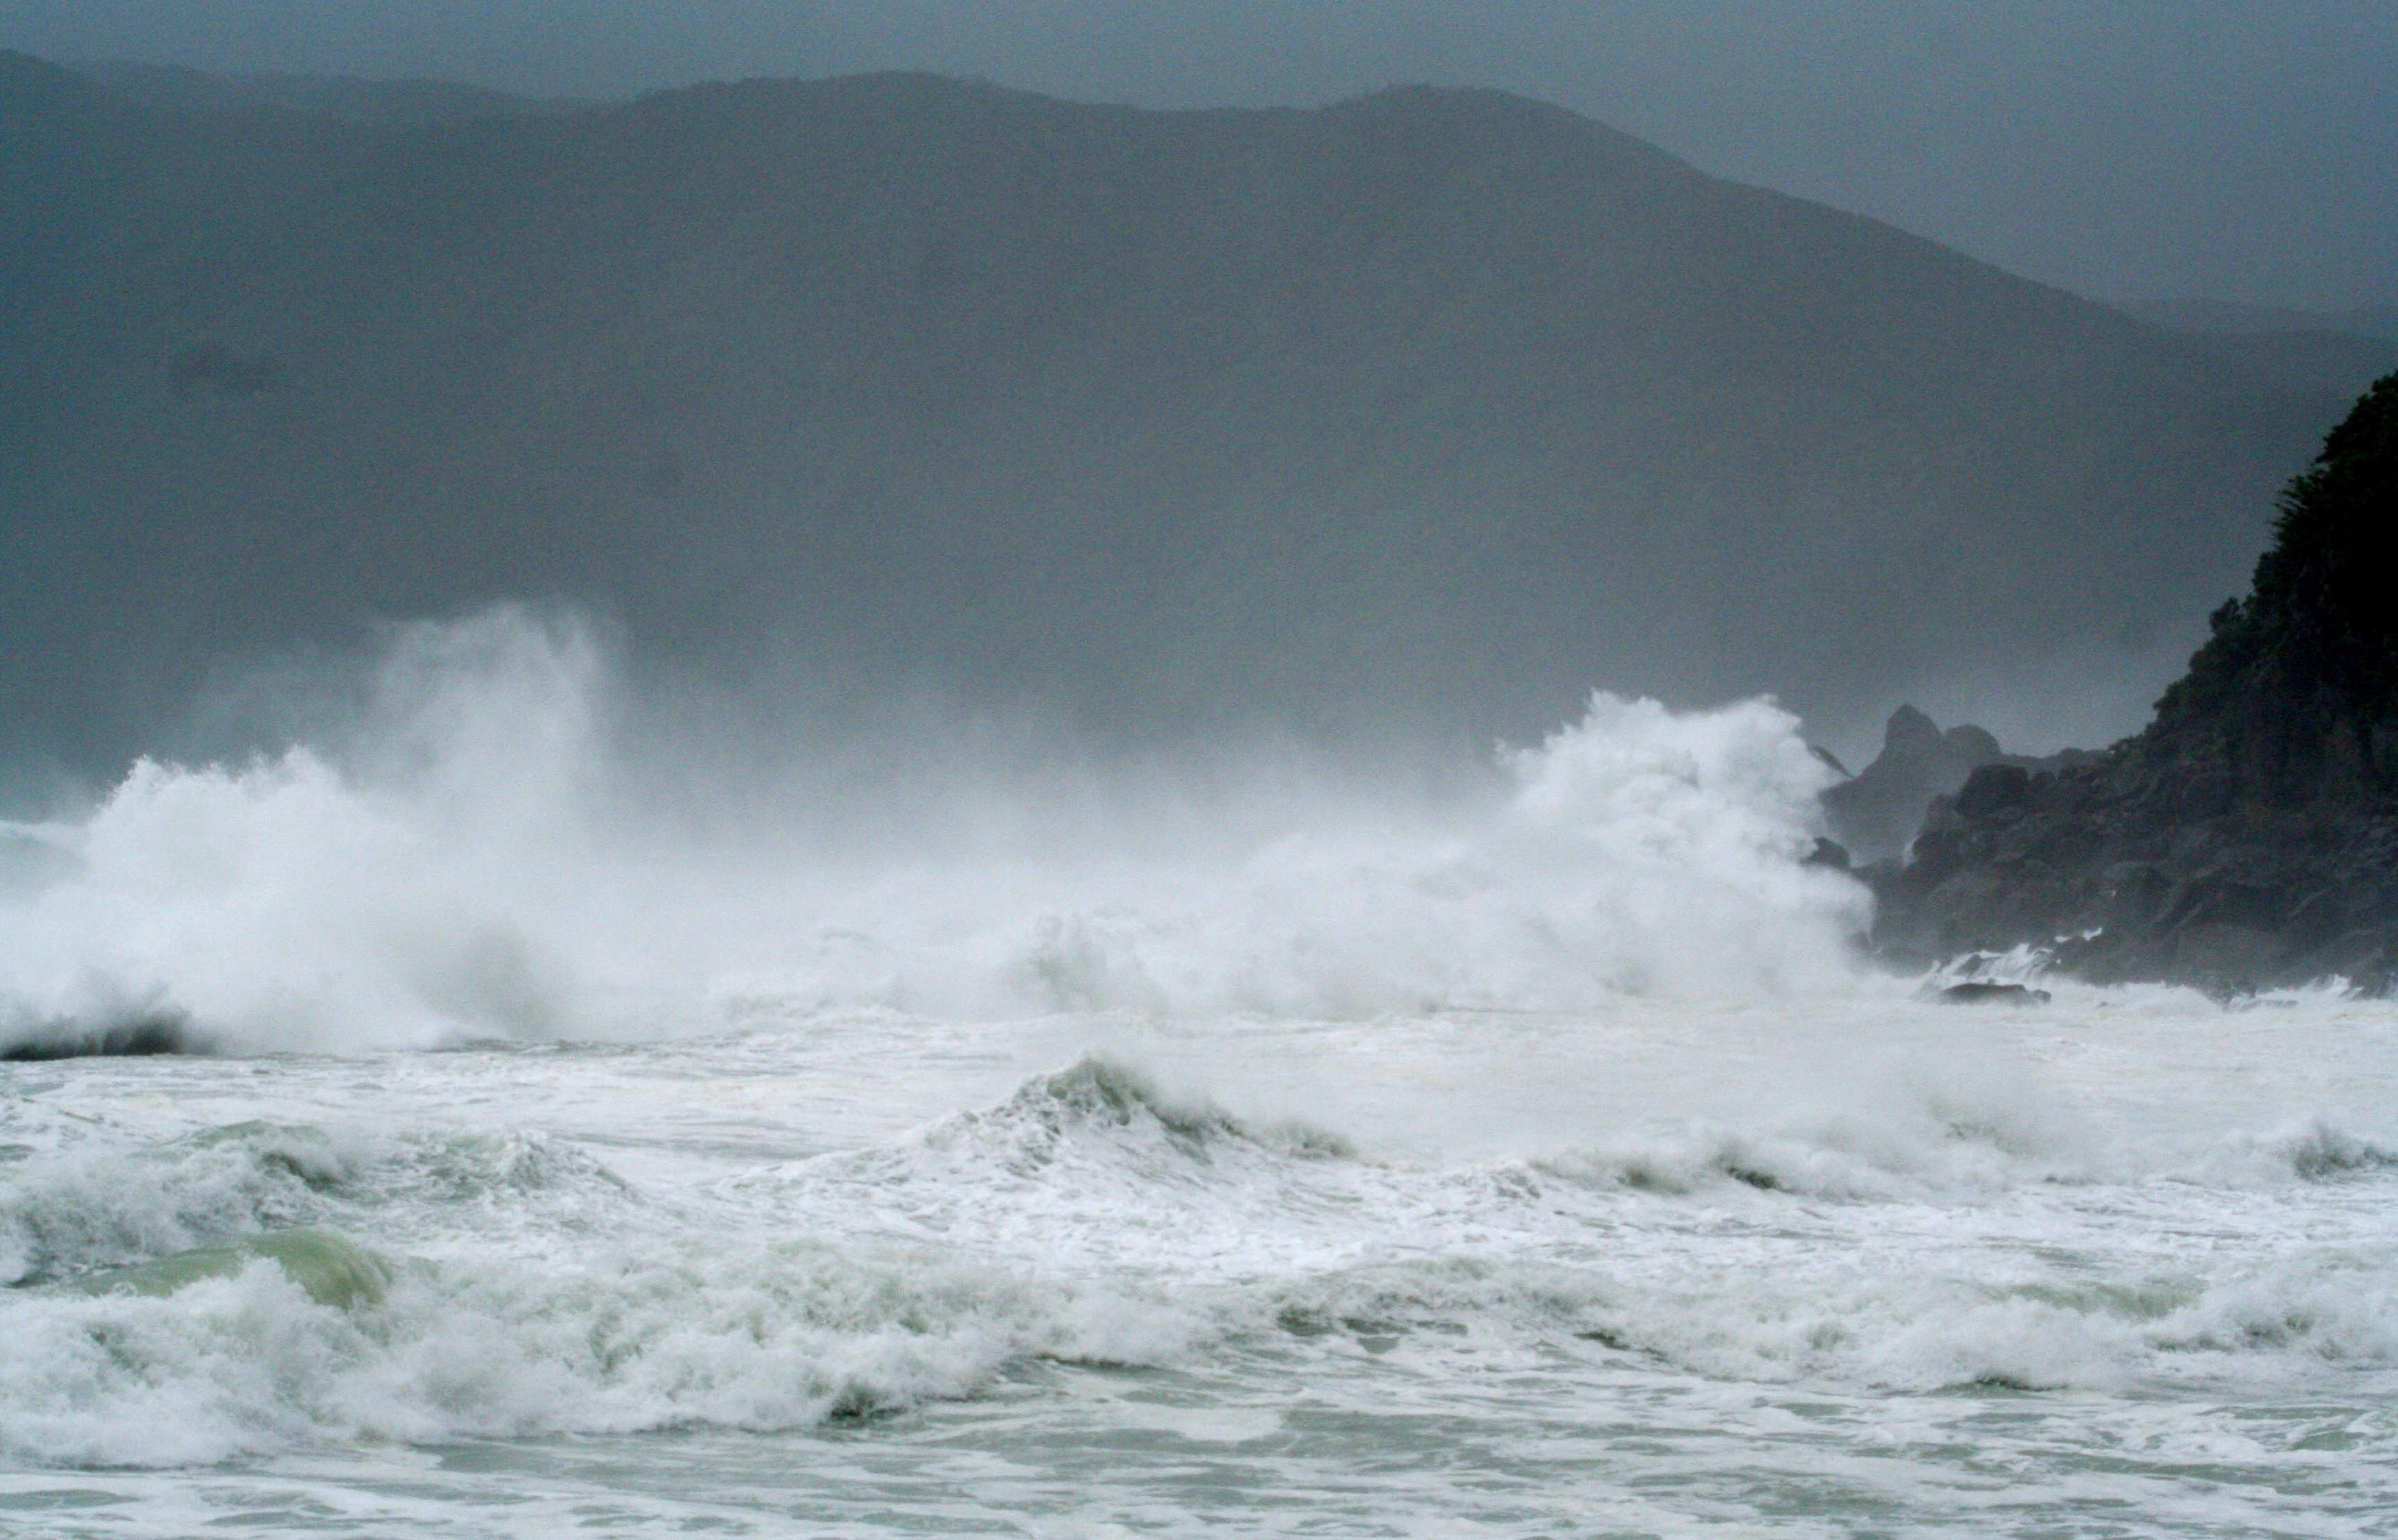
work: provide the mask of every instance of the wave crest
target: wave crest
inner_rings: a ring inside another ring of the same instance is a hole
[[[1788,714],[1762,699],[1695,713],[1597,693],[1583,716],[1441,794],[1399,792],[1368,769],[1291,785],[1269,766],[1249,776],[1088,766],[1076,781],[1107,785],[1097,810],[1048,775],[944,792],[954,744],[884,745],[889,766],[802,820],[759,807],[676,822],[657,810],[707,800],[706,744],[645,754],[608,735],[613,689],[586,629],[570,618],[505,609],[452,624],[402,627],[376,676],[363,723],[244,765],[141,764],[82,822],[43,826],[42,861],[0,872],[0,1050],[25,1054],[208,1045],[232,1051],[438,1047],[473,1039],[651,1037],[708,1030],[730,982],[791,1001],[979,1018],[1059,1011],[1353,1017],[1452,1008],[1586,1011],[1630,993],[1720,997],[1850,985],[1867,897],[1846,877],[1806,865],[1826,778]],[[881,844],[857,833],[896,822],[908,832]]]

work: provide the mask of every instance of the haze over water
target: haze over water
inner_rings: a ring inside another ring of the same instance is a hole
[[[1580,721],[1464,770],[1252,751],[1126,764],[942,720],[858,742],[725,745],[635,695],[573,617],[507,609],[397,632],[355,694],[281,755],[219,766],[141,765],[95,806],[0,837],[0,1034],[29,1053],[128,1033],[205,1052],[0,1065],[0,1511],[19,1533],[178,1536],[220,1520],[251,1533],[2380,1533],[2396,1501],[2398,1011],[2324,987],[2224,1005],[2181,990],[2052,984],[2047,1009],[1963,1011],[1857,961],[1863,890],[1807,864],[1825,771],[1787,714],[1761,700],[1691,714],[1599,695]]]

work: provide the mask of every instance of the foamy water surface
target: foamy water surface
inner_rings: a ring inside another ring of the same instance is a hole
[[[1164,804],[1151,789],[992,827],[936,798],[923,822],[979,835],[862,849],[783,833],[713,839],[626,815],[597,739],[601,673],[574,634],[505,617],[401,639],[365,736],[232,767],[147,767],[85,812],[9,831],[0,875],[0,1038],[28,1054],[141,1042],[206,1051],[0,1063],[0,1531],[65,1536],[298,1533],[2378,1534],[2398,1504],[2398,1011],[2332,986],[2227,1005],[2177,990],[2052,988],[2037,1009],[1946,1007],[1857,962],[1858,889],[1804,864],[1822,770],[1770,703],[1687,716],[1601,697],[1587,719],[1435,797],[1315,788]]]
[[[1628,1008],[1611,1019],[1476,1013],[1349,1022],[1062,1017],[998,1024],[807,1011],[667,1046],[487,1048],[348,1058],[141,1059],[7,1066],[0,1259],[20,1282],[0,1303],[0,1507],[26,1533],[177,1534],[225,1519],[268,1533],[566,1533],[707,1523],[743,1533],[2371,1533],[2398,1504],[2398,1249],[2390,1012],[2319,996],[2230,1012],[2188,998],[2074,997],[2049,1011],[1987,1017],[1893,999],[1825,1008]],[[159,1292],[76,1288],[103,1270],[301,1229],[370,1252],[390,1279],[374,1296],[319,1303],[272,1258]]]

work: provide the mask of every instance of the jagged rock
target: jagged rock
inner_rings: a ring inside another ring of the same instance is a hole
[[[1825,791],[1823,800],[1831,833],[1859,859],[1870,863],[1901,857],[1919,832],[1932,826],[1926,817],[1939,817],[1934,806],[1942,797],[1958,796],[1985,768],[1999,767],[2028,775],[2087,757],[2077,750],[2044,758],[2007,754],[1988,730],[1967,723],[1943,730],[1919,708],[1905,704],[1889,718],[1880,753],[1864,770]],[[2011,797],[2014,780],[2004,777],[1982,796]],[[1819,748],[1816,754],[1837,768],[1838,762]]]
[[[1901,854],[1935,797],[1956,792],[1976,768],[2000,757],[1998,743],[1982,729],[1961,726],[1943,732],[1927,715],[1911,705],[1903,705],[1889,717],[1879,756],[1856,775],[1826,791],[1823,801],[1835,838],[1867,861]]]

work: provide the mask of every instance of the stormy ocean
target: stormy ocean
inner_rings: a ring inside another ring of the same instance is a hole
[[[2051,981],[2045,1007],[1960,1009],[1857,960],[1864,890],[1805,862],[1827,772],[1770,701],[1689,714],[1599,695],[1582,719],[1454,777],[1296,765],[1119,766],[1017,779],[884,757],[743,805],[668,775],[618,711],[605,655],[571,619],[506,612],[398,633],[347,727],[227,765],[145,762],[78,816],[0,833],[0,1532],[32,1536],[761,1534],[2378,1534],[2398,1524],[2398,1010],[2324,985],[2243,1000]]]

